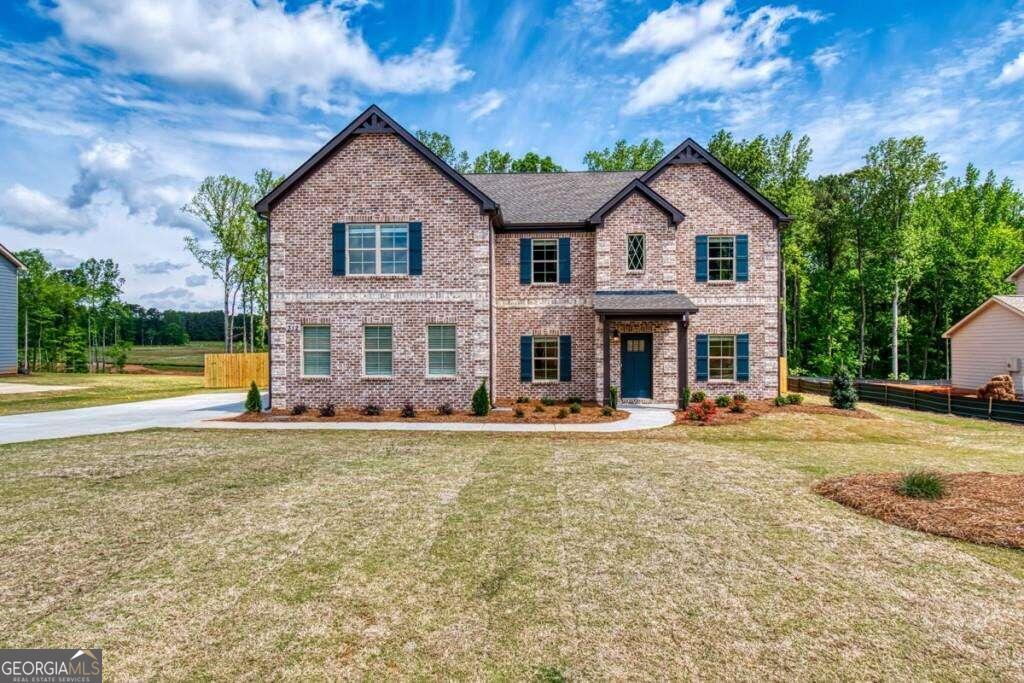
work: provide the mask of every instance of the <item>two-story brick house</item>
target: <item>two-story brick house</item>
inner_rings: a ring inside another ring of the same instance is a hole
[[[271,327],[271,404],[275,408],[326,403],[433,406],[446,402],[462,408],[483,379],[497,398],[550,396],[603,400],[617,386],[623,399],[677,404],[686,388],[759,397],[775,395],[779,385],[779,229],[790,219],[692,140],[685,141],[647,172],[576,172],[537,174],[458,174],[376,106],[370,107],[256,205],[268,217]]]

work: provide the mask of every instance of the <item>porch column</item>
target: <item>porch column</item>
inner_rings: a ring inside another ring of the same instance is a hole
[[[602,403],[607,404],[610,398],[610,346],[611,324],[607,317],[603,316],[601,318],[603,331],[602,334],[603,362],[603,390]]]
[[[688,388],[688,346],[687,342],[688,330],[688,315],[686,314],[677,319],[677,363],[678,403],[679,407],[686,408],[686,402],[684,396],[686,388]]]

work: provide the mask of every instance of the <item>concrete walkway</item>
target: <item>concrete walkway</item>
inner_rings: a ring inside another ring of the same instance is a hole
[[[130,431],[151,428],[191,428],[277,430],[371,430],[498,432],[576,432],[607,433],[658,428],[672,424],[675,420],[672,411],[666,408],[622,406],[630,414],[626,419],[614,422],[587,424],[533,424],[446,422],[440,423],[418,422],[231,422],[223,420],[243,412],[244,395],[232,393],[207,393],[172,398],[76,409],[0,416],[0,444]]]

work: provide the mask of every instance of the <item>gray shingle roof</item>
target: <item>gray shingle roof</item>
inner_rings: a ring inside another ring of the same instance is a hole
[[[670,315],[686,313],[695,313],[699,309],[684,295],[673,292],[594,292],[594,311],[600,314],[645,314],[643,313]]]
[[[465,174],[465,178],[500,205],[504,223],[519,224],[566,223],[583,223],[632,180],[642,175],[642,171],[617,171],[609,172],[517,173]]]

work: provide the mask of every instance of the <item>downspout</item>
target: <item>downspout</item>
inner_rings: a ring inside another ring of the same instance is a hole
[[[496,392],[494,366],[494,336],[495,322],[494,299],[494,227],[493,223],[494,215],[490,214],[488,225],[488,238],[489,245],[488,262],[488,274],[489,280],[488,287],[489,307],[488,305],[489,323],[489,364],[488,368],[489,382],[491,388],[490,397],[492,408],[496,406]]]
[[[784,259],[782,244],[782,232],[783,224],[775,217],[774,222],[776,230],[777,250],[777,273],[777,303],[778,353],[780,364],[777,370],[778,393],[783,392],[781,365],[781,359],[787,359],[786,373],[788,382],[788,355],[784,288],[785,284]]]
[[[266,215],[267,225],[267,322],[268,386],[268,409],[272,408],[273,387],[272,322],[272,297],[271,274],[271,220],[269,215]]]

